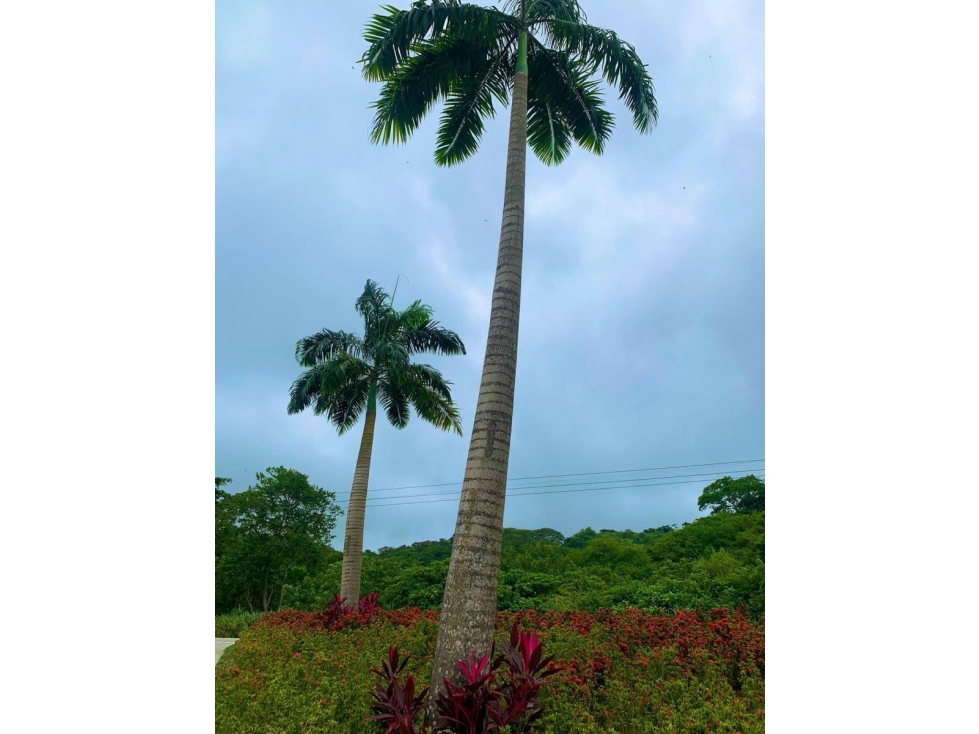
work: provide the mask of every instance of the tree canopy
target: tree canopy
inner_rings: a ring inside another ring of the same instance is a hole
[[[714,482],[704,489],[698,500],[698,508],[702,511],[708,508],[714,514],[725,512],[737,513],[760,512],[765,510],[765,481],[753,475],[749,475],[741,478],[724,477]]]
[[[709,609],[716,606],[743,607],[756,616],[764,613],[764,513],[722,513],[697,519],[681,529],[665,526],[638,531],[584,530],[560,540],[561,533],[547,528],[535,530],[510,528],[504,529],[498,609],[515,611],[523,609],[588,610],[637,606],[646,610],[670,613],[678,609]],[[443,539],[365,553],[362,584],[365,592],[379,591],[382,605],[389,609],[413,606],[430,609],[440,609],[453,540]],[[287,589],[286,605],[303,609],[320,609],[332,600],[341,571],[339,559]]]
[[[384,83],[377,101],[371,139],[377,143],[405,143],[435,103],[445,101],[438,132],[434,161],[444,167],[464,161],[477,150],[487,119],[496,116],[495,104],[507,105],[520,59],[520,35],[526,34],[525,57],[529,79],[527,103],[527,142],[537,157],[548,166],[565,161],[574,143],[596,154],[602,153],[614,126],[614,115],[606,109],[601,87],[601,79],[614,89],[631,113],[633,124],[642,133],[650,132],[659,116],[652,81],[635,48],[612,31],[591,25],[577,0],[507,0],[502,9],[453,0],[416,0],[407,11],[387,5],[368,22],[364,35],[369,45],[361,60],[366,80]]]
[[[327,415],[341,435],[354,426],[365,408],[372,408],[371,401],[375,393],[392,425],[404,429],[410,418],[410,406],[423,419],[441,429],[462,435],[459,413],[451,398],[450,384],[435,367],[411,362],[411,356],[427,352],[444,355],[465,354],[465,346],[457,334],[440,326],[432,317],[432,309],[417,300],[401,311],[394,309],[386,292],[374,281],[368,280],[363,293],[356,301],[355,308],[364,319],[364,336],[326,329],[300,340],[296,346],[295,357],[302,366],[308,368],[292,385],[287,411],[292,415],[311,407],[316,415]]]
[[[231,608],[238,606],[268,610],[272,608],[277,597],[280,605],[288,583],[320,569],[324,563],[337,554],[330,547],[337,518],[342,513],[335,501],[335,494],[311,484],[307,476],[295,470],[282,467],[272,467],[256,475],[256,483],[243,492],[232,494],[219,490],[216,500],[216,540],[220,542],[217,548],[216,581],[218,607]]]

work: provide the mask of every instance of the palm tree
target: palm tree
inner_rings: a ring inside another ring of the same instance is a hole
[[[400,429],[408,424],[411,408],[424,420],[443,430],[462,434],[459,412],[452,401],[448,382],[433,366],[411,363],[411,355],[428,352],[446,355],[466,354],[464,344],[456,333],[441,327],[432,318],[432,309],[417,300],[401,312],[393,309],[393,301],[375,282],[368,280],[363,293],[356,301],[355,308],[364,320],[364,338],[341,331],[324,330],[298,341],[295,354],[297,361],[306,369],[291,387],[288,414],[299,413],[311,406],[315,415],[327,415],[341,435],[353,427],[366,406],[364,426],[347,512],[340,593],[352,607],[359,599],[365,512],[377,402],[381,404],[391,424]]]
[[[407,11],[386,6],[368,22],[364,36],[369,45],[362,59],[364,78],[382,83],[371,134],[374,143],[405,143],[435,103],[444,100],[434,159],[441,167],[459,163],[476,152],[486,118],[495,116],[494,100],[504,106],[512,98],[503,213],[487,347],[441,615],[433,672],[433,690],[440,689],[442,678],[454,675],[454,661],[489,650],[494,627],[516,366],[523,244],[526,150],[528,143],[540,161],[553,166],[565,160],[574,142],[593,153],[601,154],[613,128],[613,116],[604,106],[598,75],[618,91],[640,132],[650,132],[658,117],[652,81],[635,49],[611,31],[589,25],[577,0],[507,0],[500,9],[453,0],[418,0]]]

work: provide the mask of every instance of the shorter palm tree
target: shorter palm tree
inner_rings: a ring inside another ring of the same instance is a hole
[[[368,280],[363,293],[354,306],[364,320],[364,336],[326,329],[297,342],[295,359],[306,369],[291,387],[288,414],[300,413],[311,406],[315,415],[326,415],[342,435],[352,428],[366,408],[365,423],[348,506],[344,543],[341,592],[349,606],[359,599],[365,512],[377,402],[381,404],[391,424],[400,429],[408,424],[411,407],[424,420],[441,429],[462,435],[460,416],[451,398],[450,385],[433,366],[411,363],[411,355],[428,352],[445,355],[465,354],[464,344],[456,333],[441,327],[432,318],[432,309],[417,300],[401,312],[393,309],[393,300],[375,282]]]

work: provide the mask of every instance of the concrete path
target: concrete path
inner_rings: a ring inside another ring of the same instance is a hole
[[[225,649],[237,642],[238,638],[215,638],[215,665],[219,661]]]

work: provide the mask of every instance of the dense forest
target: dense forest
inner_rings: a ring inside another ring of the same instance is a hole
[[[551,528],[504,530],[498,606],[502,612],[524,609],[593,611],[602,608],[638,607],[646,611],[671,613],[679,609],[741,608],[754,618],[764,614],[764,480],[754,477],[722,478],[704,490],[697,506],[712,513],[677,527],[664,526],[639,532],[584,529],[568,537]],[[328,546],[335,516],[332,494],[315,487],[300,473],[280,468],[259,476],[258,485],[233,496],[217,487],[216,613],[237,609],[268,611],[283,608],[310,610],[326,607],[340,589],[341,553]],[[452,545],[450,538],[364,552],[362,584],[363,593],[379,592],[383,608],[440,608]],[[285,532],[287,526],[299,527],[302,532]],[[274,507],[287,508],[277,516]]]

